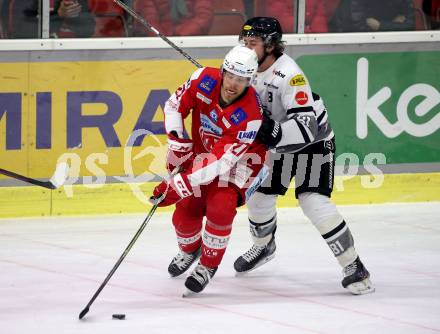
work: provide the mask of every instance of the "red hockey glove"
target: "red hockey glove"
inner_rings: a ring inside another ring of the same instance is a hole
[[[179,138],[173,134],[171,132],[168,136],[168,150],[166,160],[166,165],[167,169],[170,173],[178,166],[182,167],[179,169],[184,170],[189,167],[191,163],[194,156],[192,150],[193,145],[192,140],[188,139]]]
[[[154,204],[159,201],[158,207],[162,207],[172,205],[184,198],[193,195],[192,188],[185,173],[178,173],[167,181],[163,181],[157,186],[155,188],[153,192],[153,196],[149,200]]]

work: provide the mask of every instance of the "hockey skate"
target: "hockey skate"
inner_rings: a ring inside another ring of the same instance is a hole
[[[219,267],[212,268],[206,267],[199,263],[190,275],[186,278],[185,285],[188,290],[184,292],[183,297],[186,297],[194,293],[199,293],[204,289],[215,274],[218,268]]]
[[[369,278],[370,274],[358,257],[357,257],[355,261],[347,266],[343,269],[343,273],[344,277],[342,281],[342,286],[350,291],[352,294],[359,295],[371,293],[375,291],[375,289]]]
[[[241,256],[237,258],[234,264],[234,268],[237,273],[245,273],[253,270],[259,267],[274,258],[275,256],[276,245],[274,236],[268,244],[264,246],[259,246],[254,244],[248,251]]]
[[[199,247],[195,252],[191,253],[186,253],[180,250],[178,254],[175,256],[171,262],[168,267],[168,271],[171,276],[171,277],[175,277],[179,276],[188,270],[195,261],[198,260],[201,255],[201,247]]]

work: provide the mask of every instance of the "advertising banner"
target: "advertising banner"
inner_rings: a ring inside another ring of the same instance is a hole
[[[0,64],[0,160],[2,168],[37,178],[49,178],[59,158],[69,161],[78,176],[87,177],[84,183],[105,182],[105,176],[150,175],[165,173],[163,160],[166,153],[162,110],[165,102],[178,86],[187,80],[195,68],[187,60],[132,60],[128,61],[82,61],[11,63]],[[361,165],[370,153],[385,157],[387,164],[412,163],[440,163],[440,54],[436,52],[388,52],[386,53],[309,55],[300,57],[297,61],[304,70],[313,90],[324,97],[337,140],[337,155],[351,154],[356,158],[349,163]],[[202,60],[202,65],[219,67],[220,59]]]
[[[329,113],[332,126],[336,133],[337,145],[337,154],[351,152],[358,156],[361,162],[366,155],[373,152],[384,153],[387,164],[412,163],[440,163],[440,52],[390,52],[388,53],[308,55],[297,59],[311,83],[312,89],[324,97]]]
[[[0,156],[1,168],[37,178],[48,178],[52,175],[54,167],[60,158],[68,161],[79,175],[96,177],[111,176],[138,175],[144,173],[165,173],[163,160],[166,153],[166,139],[163,121],[163,109],[165,102],[176,88],[187,80],[196,67],[184,60],[176,61],[149,60],[144,61],[55,62],[15,63],[0,64]],[[220,59],[203,62],[207,66],[220,66]]]

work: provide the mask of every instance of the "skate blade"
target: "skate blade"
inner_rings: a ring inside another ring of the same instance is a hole
[[[196,293],[196,292],[193,291],[186,288],[182,295],[182,298],[186,298],[191,297],[197,294]]]
[[[275,253],[274,253],[269,256],[265,258],[257,264],[257,265],[250,269],[246,271],[238,272],[236,270],[235,276],[238,277],[244,276],[246,274],[260,267],[266,263],[270,261],[275,257]]]
[[[347,288],[352,294],[357,295],[362,295],[372,293],[376,290],[375,289],[369,278],[367,278],[362,281],[350,284]]]

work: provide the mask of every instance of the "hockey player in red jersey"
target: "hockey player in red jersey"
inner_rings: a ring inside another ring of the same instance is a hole
[[[194,72],[188,81],[178,88],[164,106],[165,126],[168,137],[167,169],[171,171],[179,165],[180,172],[157,186],[154,190],[153,200],[160,201],[158,206],[167,206],[176,203],[173,220],[180,251],[173,259],[167,269],[173,278],[182,274],[200,257],[199,263],[185,281],[186,288],[191,292],[199,292],[203,290],[214,275],[225,253],[237,207],[243,204],[261,183],[267,173],[264,165],[266,146],[255,140],[262,121],[262,112],[258,96],[250,85],[258,67],[257,57],[254,51],[238,45],[226,55],[221,69],[211,68],[201,68]],[[191,115],[192,123],[192,139],[185,139],[183,119]],[[206,221],[204,230],[202,224],[204,216]]]

